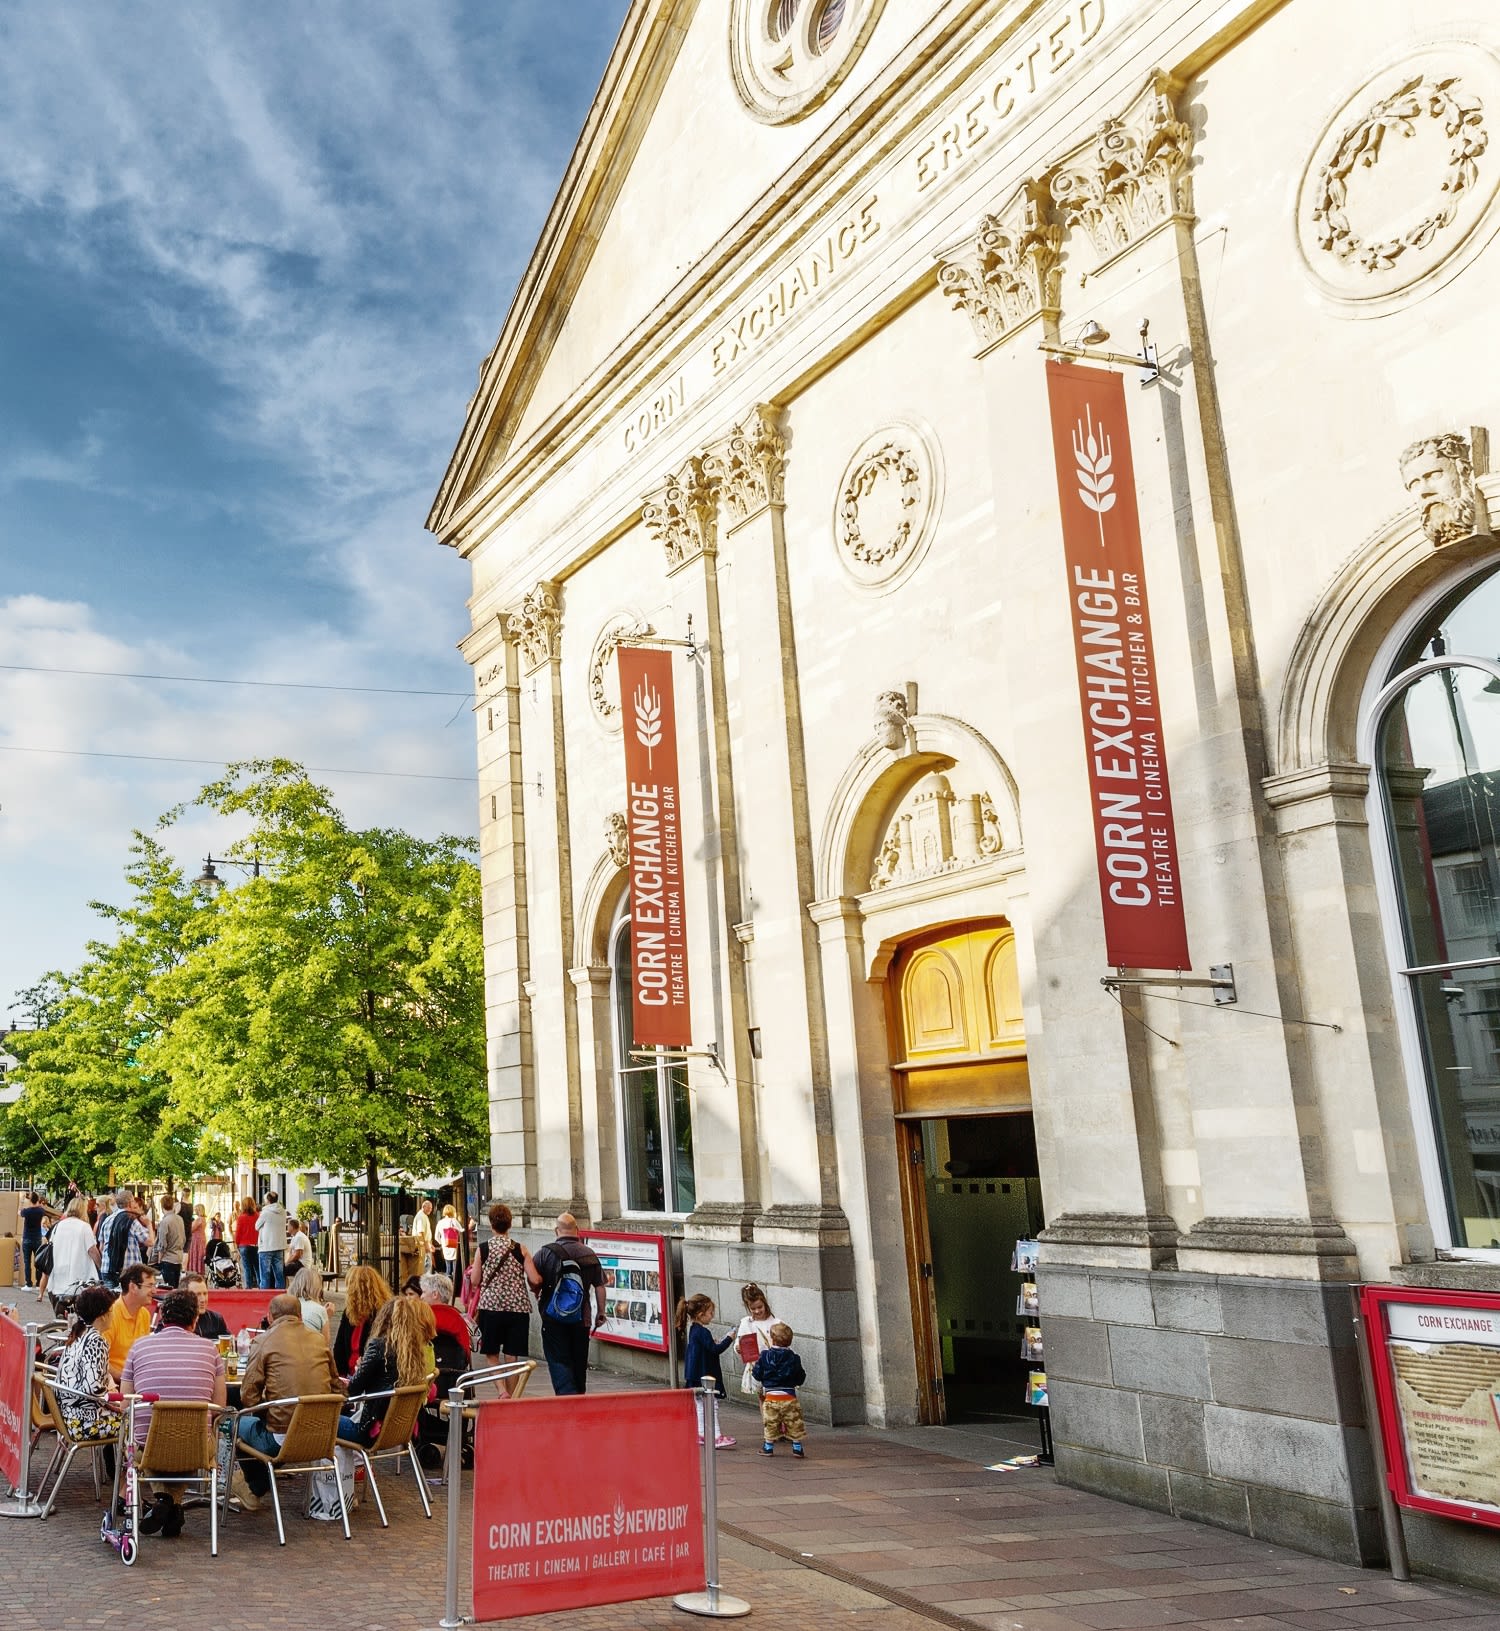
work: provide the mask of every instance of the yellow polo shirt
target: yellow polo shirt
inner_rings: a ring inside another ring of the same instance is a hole
[[[148,1302],[133,1317],[125,1307],[122,1297],[112,1305],[107,1331],[110,1370],[117,1377],[121,1376],[129,1350],[137,1339],[150,1333],[153,1314],[152,1304]]]

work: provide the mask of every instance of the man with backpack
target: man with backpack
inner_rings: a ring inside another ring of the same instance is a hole
[[[101,1253],[100,1279],[117,1292],[121,1288],[121,1277],[126,1269],[145,1261],[155,1238],[154,1231],[144,1216],[141,1202],[131,1191],[122,1187],[116,1191],[116,1208],[100,1223],[98,1239]]]
[[[543,1354],[549,1369],[554,1394],[561,1396],[586,1394],[590,1338],[593,1329],[605,1321],[605,1293],[602,1267],[596,1254],[580,1240],[577,1219],[566,1211],[556,1220],[555,1239],[535,1252],[526,1267],[527,1278],[535,1293],[541,1316]]]

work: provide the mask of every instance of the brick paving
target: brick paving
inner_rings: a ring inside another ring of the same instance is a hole
[[[1355,1569],[1064,1488],[1047,1472],[992,1473],[976,1457],[1006,1454],[1012,1446],[950,1433],[813,1432],[806,1463],[760,1457],[752,1413],[731,1405],[726,1423],[742,1446],[720,1456],[723,1586],[752,1603],[755,1619],[774,1619],[787,1628],[838,1626],[854,1631],[930,1631],[935,1624],[999,1631],[1121,1631],[1172,1626],[1184,1631],[1338,1631],[1433,1624],[1445,1631],[1500,1631],[1500,1599],[1433,1583],[1397,1584],[1379,1571]],[[301,1520],[296,1480],[287,1507],[287,1547],[278,1548],[271,1511],[229,1516],[217,1561],[208,1555],[206,1514],[193,1511],[182,1538],[145,1541],[139,1563],[128,1572],[98,1536],[99,1516],[87,1472],[76,1464],[57,1512],[47,1523],[0,1519],[0,1626],[27,1631],[72,1631],[79,1627],[159,1631],[426,1631],[443,1615],[444,1491],[435,1490],[435,1518],[426,1522],[410,1476],[381,1479],[393,1528],[383,1532],[369,1503],[355,1513],[351,1543],[338,1527]],[[539,1631],[647,1631],[692,1623],[665,1600],[496,1623]],[[467,1525],[462,1557],[461,1608],[468,1604]],[[597,1376],[596,1386],[627,1390],[629,1382]]]

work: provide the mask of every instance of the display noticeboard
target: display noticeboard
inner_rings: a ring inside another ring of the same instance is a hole
[[[1367,1285],[1360,1293],[1361,1308],[1370,1346],[1377,1404],[1385,1447],[1387,1481],[1397,1505],[1500,1528],[1500,1295]]]
[[[671,1310],[664,1305],[667,1284],[665,1236],[588,1232],[582,1237],[600,1259],[605,1281],[605,1324],[594,1331],[595,1339],[668,1353]]]
[[[20,1484],[23,1455],[22,1437],[30,1430],[30,1414],[27,1396],[27,1335],[24,1327],[5,1315],[0,1315],[0,1474],[13,1490]]]
[[[474,1617],[482,1621],[635,1600],[702,1588],[705,1577],[699,1453],[694,1405],[685,1389],[628,1395],[608,1395],[480,1404],[474,1447],[472,1557]]]

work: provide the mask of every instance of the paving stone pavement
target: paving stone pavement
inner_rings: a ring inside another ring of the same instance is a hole
[[[1125,1631],[1139,1627],[1176,1627],[1183,1631],[1337,1631],[1430,1624],[1444,1631],[1500,1631],[1500,1599],[1430,1582],[1399,1585],[1382,1572],[1355,1569],[1064,1488],[1048,1472],[992,1473],[982,1463],[1012,1449],[985,1437],[935,1431],[894,1434],[848,1429],[810,1434],[807,1461],[759,1456],[753,1414],[732,1404],[725,1423],[741,1446],[720,1456],[723,1587],[753,1604],[753,1618],[792,1628],[838,1626],[853,1631],[931,1631],[934,1625],[1002,1631]],[[142,1631],[422,1631],[437,1626],[443,1606],[443,1490],[435,1491],[435,1518],[426,1522],[410,1476],[382,1478],[392,1528],[383,1532],[369,1503],[355,1513],[351,1543],[338,1528],[296,1517],[300,1483],[287,1506],[287,1547],[278,1548],[270,1510],[229,1516],[216,1561],[208,1553],[206,1515],[193,1511],[179,1540],[147,1539],[139,1562],[128,1572],[98,1536],[99,1511],[86,1470],[76,1463],[55,1516],[45,1523],[0,1519],[0,1627],[26,1631]],[[520,1631],[648,1631],[693,1623],[666,1600],[497,1622]],[[628,1381],[596,1376],[596,1387],[630,1391]],[[460,1602],[468,1603],[466,1525]]]

